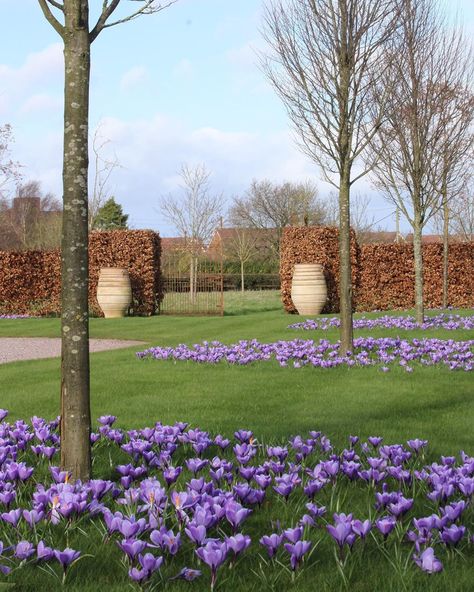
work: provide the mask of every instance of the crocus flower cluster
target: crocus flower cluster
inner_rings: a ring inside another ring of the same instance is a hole
[[[377,328],[407,330],[418,330],[443,329],[447,330],[468,329],[474,329],[474,316],[462,316],[455,314],[450,314],[443,313],[433,316],[425,316],[422,325],[418,325],[414,316],[398,316],[386,315],[371,319],[364,317],[353,319],[353,327],[356,329],[372,329]],[[339,317],[322,317],[316,320],[310,319],[289,325],[288,329],[311,330],[320,330],[324,331],[341,326]]]
[[[459,457],[445,456],[430,464],[424,461],[428,442],[417,437],[402,444],[386,444],[382,436],[374,435],[363,441],[351,434],[346,447],[337,451],[327,436],[318,431],[292,437],[286,442],[262,446],[251,430],[237,430],[230,439],[178,422],[170,426],[158,422],[149,427],[125,431],[115,427],[116,417],[109,415],[100,417],[97,431],[92,434],[94,455],[114,456],[114,448],[126,461],[114,466],[114,478],[71,483],[70,475],[54,466],[59,445],[58,420],[50,421],[35,417],[28,423],[21,420],[9,423],[7,410],[0,410],[0,572],[4,578],[26,565],[49,564],[63,582],[74,563],[88,558],[77,543],[73,549],[59,544],[59,537],[66,531],[86,534],[92,522],[122,561],[125,573],[139,588],[160,580],[194,580],[206,572],[213,590],[225,565],[237,572],[248,556],[261,556],[271,571],[286,563],[289,570],[322,569],[319,545],[333,546],[341,566],[354,550],[387,553],[387,544],[407,547],[411,568],[433,574],[441,571],[452,547],[464,554],[472,542],[474,483],[474,458],[462,451]],[[367,500],[358,511],[351,506],[353,494],[365,495]],[[350,487],[352,496],[336,494]]]
[[[182,344],[175,347],[152,347],[136,354],[139,359],[148,358],[159,360],[168,360],[191,361],[199,363],[215,364],[223,361],[236,365],[246,365],[256,362],[276,360],[282,368],[291,365],[295,368],[310,366],[322,368],[330,368],[338,366],[354,367],[378,365],[383,372],[389,370],[390,365],[398,364],[408,372],[412,371],[415,363],[427,366],[442,365],[452,370],[472,371],[474,367],[474,340],[462,341],[435,339],[413,339],[360,337],[354,340],[354,352],[340,355],[338,342],[332,344],[327,340],[314,341],[297,339],[289,341],[282,340],[274,343],[261,343],[257,340],[243,340],[235,344],[225,345],[217,341],[205,342],[191,346]]]
[[[11,320],[19,319],[30,318],[30,315],[22,314],[0,314],[0,319]]]

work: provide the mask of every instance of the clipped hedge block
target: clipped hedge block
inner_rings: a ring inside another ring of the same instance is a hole
[[[157,303],[162,299],[162,286],[160,264],[161,248],[159,235],[155,231],[141,230],[91,232],[89,242],[89,306],[93,314],[101,314],[96,297],[97,284],[101,267],[123,267],[129,271],[132,289],[132,313],[136,315],[150,315],[156,313]],[[60,267],[60,250],[48,251],[0,252],[0,312],[11,313],[41,315],[60,315],[61,276]]]
[[[414,265],[413,244],[363,244],[360,251],[360,282],[357,294],[357,310],[363,311],[413,308],[415,304],[414,289]],[[454,243],[449,246],[449,256],[448,275],[449,279],[448,304],[454,307],[474,307],[474,243],[470,243]],[[442,283],[443,249],[442,244],[428,244],[423,246],[424,278],[424,303],[427,308],[437,308],[442,306]]]

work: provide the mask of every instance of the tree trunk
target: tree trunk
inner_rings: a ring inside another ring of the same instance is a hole
[[[339,275],[340,283],[340,352],[343,356],[347,351],[353,352],[353,334],[352,311],[352,285],[351,264],[350,241],[350,172],[345,170],[340,179],[339,202],[339,247],[340,269]]]
[[[444,185],[442,194],[443,206],[443,284],[442,307],[447,309],[448,303],[449,275],[449,271],[448,267],[449,263],[449,210],[447,196],[447,190]]]
[[[424,321],[423,287],[423,266],[422,243],[422,225],[418,215],[415,213],[413,229],[414,268],[415,274],[415,313],[416,323],[421,326]]]
[[[241,288],[242,294],[245,290],[244,275],[244,262],[245,261],[241,260],[241,266],[240,264],[241,270]]]
[[[69,3],[65,15],[64,53],[65,63],[63,201],[63,222],[61,252],[61,264],[62,284],[61,298],[62,314],[61,318],[62,342],[61,377],[61,466],[63,470],[70,471],[73,479],[88,480],[91,474],[90,433],[91,428],[89,368],[88,285],[88,121],[90,66],[90,45],[88,27],[87,3],[77,0]]]

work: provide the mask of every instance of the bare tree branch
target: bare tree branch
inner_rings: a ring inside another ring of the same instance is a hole
[[[54,7],[63,12],[64,12],[64,5],[59,2],[58,2],[55,0],[48,0],[46,1]]]
[[[48,0],[38,0],[39,4],[46,19],[61,37],[64,37],[65,28],[55,17],[52,13],[48,4]]]
[[[90,36],[91,43],[92,43],[103,29],[115,26],[133,20],[142,15],[157,13],[167,8],[178,1],[176,0],[170,0],[165,3],[156,4],[156,0],[133,0],[144,2],[144,5],[131,14],[125,17],[112,22],[108,22],[109,18],[118,6],[121,0],[112,0],[111,4],[109,5],[107,0],[105,0],[103,6],[103,10],[95,26],[92,30]]]
[[[108,183],[114,170],[121,167],[120,163],[116,155],[111,158],[104,157],[104,150],[111,140],[101,137],[100,132],[101,127],[100,123],[94,133],[92,144],[92,150],[94,154],[93,160],[94,164],[92,187],[88,202],[89,230],[92,230],[95,226],[95,221],[99,211],[106,201],[111,195],[108,189]]]

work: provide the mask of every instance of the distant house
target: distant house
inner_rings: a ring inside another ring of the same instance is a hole
[[[166,253],[174,252],[179,251],[183,251],[185,247],[185,239],[182,237],[161,237],[161,242],[162,256]]]
[[[185,269],[189,266],[189,254],[192,253],[198,257],[205,254],[206,249],[202,241],[198,240],[193,243],[190,239],[183,237],[161,237],[161,266],[163,270],[168,272],[181,271]]]

